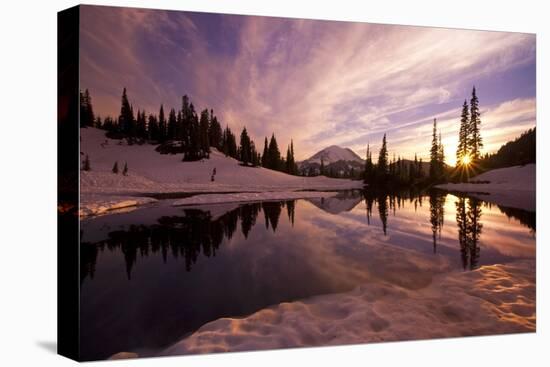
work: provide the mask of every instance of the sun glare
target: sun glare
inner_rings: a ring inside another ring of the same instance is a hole
[[[465,155],[465,156],[461,158],[461,163],[464,165],[469,165],[471,162],[471,157],[469,155]]]

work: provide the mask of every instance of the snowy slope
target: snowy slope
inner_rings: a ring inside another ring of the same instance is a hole
[[[491,170],[472,178],[469,183],[449,184],[439,185],[436,187],[451,191],[467,192],[479,197],[484,200],[490,201],[500,205],[532,211],[536,210],[536,164],[529,164],[524,166],[517,166]]]
[[[171,155],[164,155],[155,151],[155,146],[147,144],[139,145],[127,145],[124,140],[114,140],[106,138],[103,130],[92,128],[81,129],[81,158],[89,156],[92,171],[81,171],[81,193],[108,193],[112,194],[176,192],[281,191],[291,191],[304,189],[323,190],[333,190],[362,187],[362,182],[340,179],[333,179],[325,177],[298,177],[262,168],[243,167],[235,160],[213,149],[209,159],[193,162],[181,162],[181,154]],[[112,174],[111,170],[116,160],[121,171],[126,161],[128,165],[128,176]],[[215,183],[210,181],[213,169],[216,169]]]
[[[300,162],[301,164],[308,163],[316,163],[320,164],[322,159],[325,165],[336,162],[341,161],[352,161],[360,163],[363,163],[363,160],[354,152],[348,148],[344,148],[334,145],[332,145],[316,153],[312,156],[304,161]]]

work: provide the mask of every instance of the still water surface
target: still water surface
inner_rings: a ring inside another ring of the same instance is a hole
[[[429,285],[433,276],[440,273],[470,271],[480,266],[535,257],[535,214],[515,209],[505,208],[476,199],[456,196],[437,191],[421,195],[403,194],[375,194],[359,191],[348,191],[331,198],[173,208],[168,200],[134,211],[89,219],[82,222],[81,266],[81,351],[83,359],[103,359],[122,351],[132,351],[144,356],[151,355],[185,337],[206,323],[222,317],[245,316],[268,306],[318,295],[345,292],[365,282],[387,282],[411,289],[420,289]]]

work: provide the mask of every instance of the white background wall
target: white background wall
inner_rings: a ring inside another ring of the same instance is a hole
[[[2,198],[0,212],[0,366],[30,366],[69,365],[74,363],[55,354],[56,330],[56,12],[77,3],[73,1],[3,1],[0,16],[0,94],[0,177]],[[117,366],[223,366],[382,365],[463,366],[467,365],[518,366],[548,365],[549,359],[549,257],[548,214],[549,200],[544,189],[548,187],[548,160],[549,146],[544,144],[548,137],[550,94],[548,84],[550,80],[550,20],[545,1],[474,1],[466,0],[444,1],[397,0],[369,1],[229,0],[143,0],[139,1],[101,1],[92,3],[101,4],[309,18],[511,31],[537,33],[537,120],[539,160],[538,168],[537,293],[537,333],[529,335],[466,338],[428,341],[391,343],[338,347],[153,359],[116,362]]]

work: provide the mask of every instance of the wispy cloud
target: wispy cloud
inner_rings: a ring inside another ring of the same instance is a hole
[[[368,141],[376,147],[384,131],[388,133],[391,148],[410,158],[416,152],[423,156],[428,151],[432,120],[435,116],[440,120],[448,155],[454,155],[453,138],[462,101],[468,97],[472,85],[477,84],[482,104],[486,149],[495,149],[509,137],[534,123],[534,90],[518,90],[517,95],[492,88],[494,79],[509,81],[509,88],[514,89],[517,80],[534,79],[535,45],[534,36],[525,34],[384,25],[259,17],[228,16],[118,8],[83,7],[81,77],[83,87],[89,87],[97,101],[96,108],[104,115],[118,112],[121,87],[127,86],[134,105],[155,112],[161,102],[177,108],[182,94],[189,94],[198,108],[212,107],[223,121],[238,130],[245,125],[258,142],[275,131],[282,147],[294,138],[299,158],[304,158],[327,145],[338,144],[351,147],[363,155]]]

